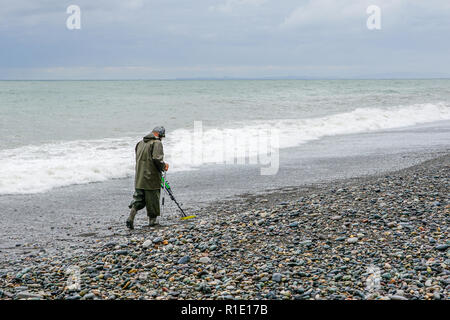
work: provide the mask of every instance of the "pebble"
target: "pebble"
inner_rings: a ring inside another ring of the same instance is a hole
[[[186,256],[185,256],[181,258],[178,260],[178,264],[185,264],[189,262],[190,262],[190,256],[188,255]]]
[[[149,248],[152,244],[153,242],[150,240],[146,240],[143,244],[142,246],[145,248]]]
[[[389,299],[394,300],[410,300],[402,296],[398,295],[393,295],[389,297],[391,298]]]
[[[448,300],[450,285],[448,278],[450,261],[448,234],[448,185],[450,173],[450,157],[446,156],[438,161],[383,175],[319,184],[313,187],[264,194],[264,202],[261,195],[251,195],[231,200],[216,201],[210,207],[200,208],[196,211],[198,218],[186,223],[163,224],[156,229],[137,229],[132,232],[119,232],[107,239],[94,239],[95,243],[85,247],[74,244],[73,248],[51,253],[47,250],[33,256],[25,255],[15,260],[0,260],[0,299],[187,299],[191,300],[210,299],[326,299],[421,300],[425,299]],[[68,266],[79,266],[79,273],[71,273],[80,279],[81,287],[68,290]],[[27,248],[28,244],[23,244],[20,249]]]
[[[95,298],[95,294],[91,293],[89,293],[85,295],[84,294],[83,298],[86,299],[86,300]]]
[[[19,292],[16,296],[17,296],[17,299],[28,299],[35,298],[42,299],[42,296],[38,294],[32,293],[25,291],[21,291],[23,292]]]
[[[446,251],[450,246],[450,244],[440,244],[442,245],[437,245],[436,248],[436,250],[442,251]]]
[[[282,274],[278,273],[274,273],[272,276],[272,281],[278,282],[278,283],[282,281]]]
[[[163,242],[163,238],[161,237],[157,237],[155,238],[151,241],[155,244],[157,244]]]
[[[208,264],[212,261],[211,260],[209,257],[203,257],[198,260],[199,263]]]

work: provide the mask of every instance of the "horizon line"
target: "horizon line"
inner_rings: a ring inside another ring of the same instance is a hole
[[[200,81],[219,81],[242,80],[299,80],[310,81],[314,80],[318,81],[331,80],[450,80],[450,76],[446,77],[439,76],[441,77],[345,77],[341,78],[337,77],[200,77],[166,78],[130,78],[122,79],[118,78],[104,79],[101,78],[97,79],[82,78],[66,79],[28,79],[24,78],[12,79],[0,79],[0,81],[191,81],[195,80]]]

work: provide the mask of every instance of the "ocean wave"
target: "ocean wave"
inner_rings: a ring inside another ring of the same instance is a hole
[[[247,142],[260,138],[260,133],[268,128],[275,130],[282,139],[279,140],[279,148],[293,147],[328,136],[369,132],[404,127],[424,123],[450,119],[450,106],[446,103],[432,103],[397,107],[388,109],[374,108],[359,108],[352,111],[315,118],[236,122],[220,128],[203,128],[201,144],[190,129],[178,129],[170,132],[164,146],[168,161],[171,165],[171,171],[193,170],[202,163],[217,163],[232,159],[236,154],[223,149],[223,144],[217,143],[222,139],[227,138]],[[80,140],[39,145],[30,145],[14,149],[0,150],[0,194],[23,194],[44,192],[57,187],[105,181],[110,179],[131,177],[134,173],[134,145],[141,137],[126,137],[117,139]],[[201,163],[194,161],[193,154],[202,152]],[[258,150],[254,150],[249,156],[258,156]]]

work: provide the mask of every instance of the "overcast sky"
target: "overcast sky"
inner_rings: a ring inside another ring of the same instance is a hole
[[[184,0],[4,0],[0,0],[0,79],[159,79],[163,78],[228,77],[292,77],[309,78],[450,77],[450,0],[444,0]],[[81,8],[81,30],[70,30],[66,27],[67,7],[74,4]],[[366,23],[369,16],[365,11],[370,4],[381,8],[381,30],[368,30]]]

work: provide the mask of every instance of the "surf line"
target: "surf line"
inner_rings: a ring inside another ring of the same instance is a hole
[[[184,315],[208,315],[210,319],[212,317],[213,317],[215,311],[215,307],[198,307],[192,306],[189,303],[187,307],[182,307],[181,314]]]

